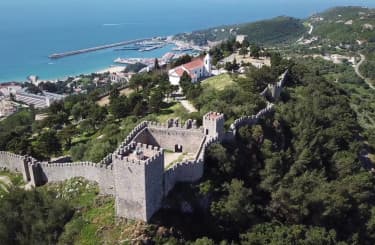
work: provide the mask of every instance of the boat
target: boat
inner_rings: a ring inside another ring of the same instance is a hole
[[[139,50],[140,48],[139,47],[131,46],[126,46],[128,47],[117,48],[119,49],[114,49],[114,51],[119,51],[134,50]]]
[[[186,51],[190,51],[194,49],[190,47],[177,47],[172,49],[174,51],[183,51],[181,52]]]
[[[162,45],[156,45],[152,46],[146,47],[139,49],[140,52],[150,51],[161,48],[164,46]]]

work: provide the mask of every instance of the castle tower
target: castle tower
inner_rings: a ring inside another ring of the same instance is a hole
[[[146,221],[149,221],[153,214],[160,209],[163,196],[164,155],[163,150],[156,147],[138,143],[138,144],[133,143],[118,150],[115,155],[114,160],[115,196],[115,202],[116,216],[121,217]]]
[[[204,133],[211,138],[218,137],[219,141],[223,140],[224,134],[224,122],[225,122],[223,114],[215,112],[208,112],[203,118],[203,123]]]
[[[204,59],[204,63],[205,69],[207,73],[206,75],[209,76],[213,75],[212,74],[212,60],[210,55],[209,54],[208,52]]]

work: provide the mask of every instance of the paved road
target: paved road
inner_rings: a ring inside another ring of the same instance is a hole
[[[360,67],[366,59],[366,58],[363,54],[359,53],[359,54],[361,58],[360,63],[359,61],[355,67],[354,66],[356,74],[366,82],[371,89],[375,90],[375,88],[367,78],[361,74],[359,69]]]
[[[308,24],[310,28],[308,32],[309,35],[311,35],[314,29],[314,26],[313,25],[309,23],[310,24]]]

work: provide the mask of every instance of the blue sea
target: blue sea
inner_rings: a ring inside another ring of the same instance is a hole
[[[42,79],[52,79],[92,72],[105,68],[113,64],[113,60],[119,57],[159,57],[166,52],[168,48],[142,53],[135,51],[116,52],[111,49],[69,57],[57,60],[48,59],[49,54],[79,49],[138,38],[170,35],[225,24],[230,24],[253,21],[283,15],[304,18],[333,6],[352,5],[370,7],[375,7],[375,0],[315,0],[311,1],[291,0],[194,0],[187,1],[179,0],[160,0],[156,1],[144,0],[131,1],[125,0],[0,0],[0,82],[13,81],[24,81],[29,74],[37,75]]]

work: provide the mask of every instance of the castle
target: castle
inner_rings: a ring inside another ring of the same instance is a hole
[[[22,173],[24,181],[34,186],[39,186],[49,182],[63,181],[75,177],[82,177],[98,183],[101,193],[115,196],[115,207],[117,216],[132,219],[147,221],[162,207],[162,201],[174,187],[177,182],[196,182],[203,176],[205,151],[211,144],[233,139],[239,127],[256,124],[258,120],[273,111],[273,104],[269,103],[267,107],[263,109],[255,115],[242,117],[234,121],[229,132],[224,132],[224,115],[216,112],[210,112],[203,116],[203,126],[198,128],[196,120],[188,120],[183,124],[177,119],[170,119],[164,124],[145,121],[135,127],[115,151],[107,156],[100,163],[85,162],[63,163],[54,163],[40,162],[30,156],[22,156],[7,152],[0,152],[0,168]],[[284,73],[276,85],[277,89],[281,89],[284,83],[286,73]],[[274,101],[279,97],[273,97]],[[274,95],[280,96],[279,92]]]
[[[224,134],[224,115],[216,112],[209,112],[203,118],[203,127],[197,127],[196,121],[188,120],[183,124],[177,119],[171,119],[165,124],[145,121],[138,125],[133,130],[114,152],[106,157],[99,163],[84,162],[66,163],[55,163],[39,162],[31,157],[17,155],[7,152],[0,152],[0,167],[23,173],[24,182],[29,182],[34,186],[39,186],[49,182],[61,181],[75,177],[82,177],[98,183],[101,193],[115,196],[115,206],[117,216],[140,220],[149,221],[153,214],[161,208],[163,198],[171,191],[177,182],[193,182],[199,180],[203,175],[203,166],[205,150],[210,145],[221,140]],[[175,158],[171,160],[168,156],[173,154]]]

